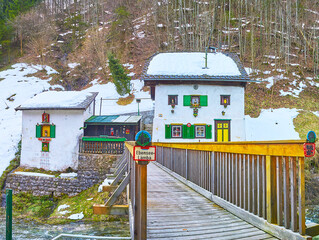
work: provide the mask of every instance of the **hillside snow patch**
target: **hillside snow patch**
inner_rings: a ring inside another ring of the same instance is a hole
[[[252,118],[247,115],[245,116],[246,138],[247,141],[260,141],[283,140],[293,140],[300,139],[299,134],[295,131],[293,123],[293,119],[299,114],[297,109],[291,109],[283,108],[279,109],[269,110],[271,109],[261,110],[261,115],[257,118]]]

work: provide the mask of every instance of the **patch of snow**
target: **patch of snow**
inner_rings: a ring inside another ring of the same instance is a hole
[[[264,55],[264,57],[272,59],[279,59],[280,57],[275,56],[271,55]]]
[[[114,180],[115,179],[111,179],[105,178],[105,179],[101,184],[100,186],[99,184],[98,191],[98,192],[102,192],[103,190],[103,186],[110,186]]]
[[[133,72],[132,72],[127,75],[131,77],[135,75],[135,73]]]
[[[273,86],[275,82],[285,78],[282,76],[284,75],[280,74],[282,75],[272,76],[264,79],[264,81],[268,81],[269,82],[266,86],[267,88],[271,88]]]
[[[60,36],[64,36],[68,34],[72,33],[72,31],[67,31],[69,32],[59,34]]]
[[[56,42],[60,43],[64,43],[64,41],[60,40]]]
[[[14,174],[19,175],[29,176],[44,177],[54,178],[56,176],[47,174],[32,172],[14,172]]]
[[[263,74],[267,74],[266,75],[271,73],[271,71],[264,71]]]
[[[58,176],[61,178],[76,178],[77,177],[77,173],[73,172],[71,173],[62,173]]]
[[[163,24],[157,24],[158,29],[159,28],[163,28]]]
[[[92,198],[90,198],[85,200],[90,201],[94,199]]]
[[[145,35],[144,31],[139,32],[137,33],[137,37],[141,39],[145,37]]]
[[[57,210],[60,211],[65,209],[71,206],[67,205],[68,204],[62,204],[64,205],[60,205]]]
[[[241,74],[235,62],[229,57],[221,53],[208,53],[207,57],[208,67],[207,69],[203,69],[205,63],[204,60],[205,54],[203,53],[193,52],[195,53],[161,53],[155,56],[151,61],[147,70],[147,74],[152,75],[197,75],[220,76],[237,76]]]
[[[84,217],[84,215],[82,211],[81,213],[73,214],[68,217],[68,219],[77,220],[83,219]]]
[[[81,64],[79,63],[69,63],[68,66],[69,68],[73,69]]]
[[[245,116],[246,134],[246,141],[263,141],[296,139],[300,139],[299,134],[295,131],[293,123],[293,119],[299,114],[297,109],[292,109],[282,108],[280,109],[275,109],[272,111],[269,109],[265,110],[265,109],[261,110],[261,115],[257,118],[252,118],[247,115]]]
[[[124,65],[123,63],[123,66],[129,69],[135,68],[134,67],[134,65],[129,63],[125,63]]]

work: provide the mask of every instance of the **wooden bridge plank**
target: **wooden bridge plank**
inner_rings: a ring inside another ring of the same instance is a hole
[[[242,238],[255,236],[272,237],[266,234],[262,231],[243,221],[210,201],[185,185],[153,164],[148,164],[148,218],[147,216],[148,225],[147,231],[149,239],[217,239],[225,237],[229,239],[233,236]],[[225,161],[225,156],[222,156],[223,161],[221,161],[222,168],[224,172],[228,170]],[[226,186],[222,186],[223,194],[227,194]],[[222,180],[227,180],[226,176],[220,176]]]

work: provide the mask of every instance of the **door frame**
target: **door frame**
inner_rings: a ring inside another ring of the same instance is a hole
[[[215,124],[215,142],[217,142],[217,124],[220,123],[228,123],[228,140],[229,140],[228,142],[232,141],[231,140],[231,120],[229,119],[216,119],[214,120]]]

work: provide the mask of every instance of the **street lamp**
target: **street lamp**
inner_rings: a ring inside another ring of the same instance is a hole
[[[138,116],[140,116],[139,108],[139,104],[141,101],[141,99],[136,99],[136,101],[138,104]]]

